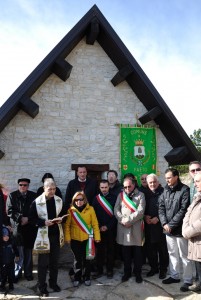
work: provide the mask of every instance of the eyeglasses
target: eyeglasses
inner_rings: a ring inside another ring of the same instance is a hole
[[[146,177],[142,178],[140,179],[142,180],[146,180]]]
[[[122,188],[127,189],[128,189],[132,187],[133,186],[125,186]]]
[[[75,199],[75,201],[84,201],[84,199],[82,198],[77,198],[79,199]]]
[[[196,168],[198,169],[193,169],[189,171],[192,173],[193,173],[201,171],[201,168]]]
[[[24,186],[25,187],[29,185],[27,184],[19,184],[19,186]]]

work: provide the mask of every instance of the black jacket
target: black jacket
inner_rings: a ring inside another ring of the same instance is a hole
[[[115,184],[112,188],[110,186],[110,189],[109,189],[111,193],[115,195],[116,197],[116,199],[119,194],[123,189],[123,188],[119,181],[117,180]]]
[[[4,214],[5,209],[4,205],[4,201],[3,194],[2,190],[0,188],[0,263],[1,265],[2,255],[2,231],[1,229],[3,224]]]
[[[7,203],[8,216],[10,217],[11,224],[13,228],[13,234],[17,241],[18,246],[22,245],[28,248],[33,248],[34,242],[36,236],[36,232],[37,232],[35,227],[28,223],[28,224],[22,226],[20,222],[22,217],[28,217],[31,204],[36,198],[36,193],[35,193],[31,191],[27,191],[26,198],[24,199],[19,191],[18,190],[11,193],[8,198]]]
[[[186,213],[188,207],[190,203],[190,190],[188,186],[183,184],[179,181],[177,185],[172,188],[171,188],[167,185],[165,188],[163,193],[160,198],[159,203],[159,216],[162,227],[166,224],[171,228],[171,234],[167,233],[170,235],[181,237],[182,235],[182,227],[183,219]]]
[[[151,218],[156,217],[158,218],[158,213],[159,199],[164,190],[164,188],[160,186],[154,191],[156,192],[152,192],[150,189],[148,193],[147,191],[146,206],[145,211],[145,215],[149,215]],[[149,224],[145,223],[145,240],[149,239],[148,240],[152,243],[155,243],[160,241],[160,240],[164,238],[163,229],[161,225],[160,220],[158,223],[154,224]]]
[[[106,226],[107,226],[108,230],[112,229],[112,230],[116,229],[117,221],[117,220],[114,215],[114,213],[111,217],[104,209],[98,201],[96,197],[95,197],[92,203],[92,207],[93,206],[98,220],[99,226],[99,227]],[[114,208],[116,201],[116,197],[114,194],[110,193],[109,193],[105,196],[104,196],[107,201],[109,202],[112,207],[112,208],[114,212]],[[100,194],[102,196],[103,196],[101,192]]]
[[[81,185],[77,178],[71,180],[68,184],[66,191],[65,202],[65,206],[67,210],[69,208],[72,201],[72,199],[75,193],[82,190],[81,187]],[[98,191],[98,186],[97,181],[94,180],[88,177],[86,179],[85,185],[84,192],[90,205],[91,205],[92,202],[95,196],[97,195]]]
[[[5,264],[9,264],[14,263],[14,259],[15,257],[19,257],[19,254],[18,249],[16,245],[15,240],[12,240],[11,236],[7,242],[3,241],[3,247],[2,262],[3,266]]]

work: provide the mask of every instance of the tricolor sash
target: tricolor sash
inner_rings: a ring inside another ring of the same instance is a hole
[[[121,193],[121,198],[124,203],[131,211],[131,212],[135,212],[137,209],[137,205],[128,197],[126,193],[122,192]]]
[[[111,204],[106,200],[104,196],[101,196],[100,194],[96,196],[96,197],[98,201],[101,206],[110,217],[114,216],[113,215],[113,210]]]
[[[138,207],[127,195],[125,192],[121,192],[120,196],[121,196],[122,201],[127,207],[128,208],[129,208],[132,213],[136,211]],[[139,221],[141,221],[141,227],[142,241],[142,245],[144,245],[145,238],[144,233],[144,222],[143,218]]]
[[[80,229],[84,232],[88,234],[88,241],[86,247],[86,259],[94,259],[95,255],[95,248],[93,234],[93,230],[92,226],[90,229],[82,217],[79,212],[70,210],[71,215],[74,220],[77,224]]]

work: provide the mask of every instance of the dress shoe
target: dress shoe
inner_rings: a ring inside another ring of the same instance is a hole
[[[33,276],[27,276],[25,277],[27,281],[32,281],[33,280]]]
[[[158,270],[151,269],[147,274],[146,276],[149,277],[151,277],[158,273]]]
[[[189,287],[192,286],[192,283],[185,283],[180,287],[180,291],[185,292],[189,291]]]
[[[73,284],[74,287],[79,287],[80,283],[80,281],[74,281]]]
[[[97,279],[103,276],[103,272],[101,272],[97,271],[99,272],[95,272],[93,276],[93,279]]]
[[[142,283],[143,279],[142,280],[141,274],[136,274],[136,283]]]
[[[1,292],[5,292],[6,291],[5,284],[1,284],[0,286],[0,290]]]
[[[13,283],[9,283],[9,291],[13,291],[14,290],[14,286]]]
[[[84,284],[85,282],[85,286],[90,286],[91,284],[91,280],[85,280]]]
[[[164,271],[160,271],[159,274],[159,279],[165,279],[166,277],[166,273],[168,272]]]
[[[40,290],[40,296],[43,297],[48,297],[49,295],[49,293],[45,287],[44,289]]]
[[[60,292],[61,290],[61,288],[56,284],[54,285],[49,285],[51,289],[53,289],[54,292]]]
[[[191,291],[196,292],[201,291],[201,283],[197,282],[196,283],[188,287],[188,290]]]
[[[165,284],[179,283],[180,281],[180,279],[175,279],[171,277],[168,278],[163,280],[162,283]]]
[[[131,276],[131,274],[124,274],[122,277],[122,282],[124,282],[128,281]]]

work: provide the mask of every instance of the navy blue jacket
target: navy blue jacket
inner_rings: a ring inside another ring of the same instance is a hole
[[[117,221],[114,215],[112,216],[109,215],[100,204],[98,201],[96,197],[95,197],[92,203],[92,207],[93,205],[98,221],[99,225],[99,227],[106,226],[107,226],[108,230],[111,230],[116,228]],[[113,194],[109,192],[106,196],[104,196],[107,201],[109,202],[113,209],[114,211],[114,207],[116,202],[116,195]],[[101,193],[99,194],[102,196],[103,196]]]

